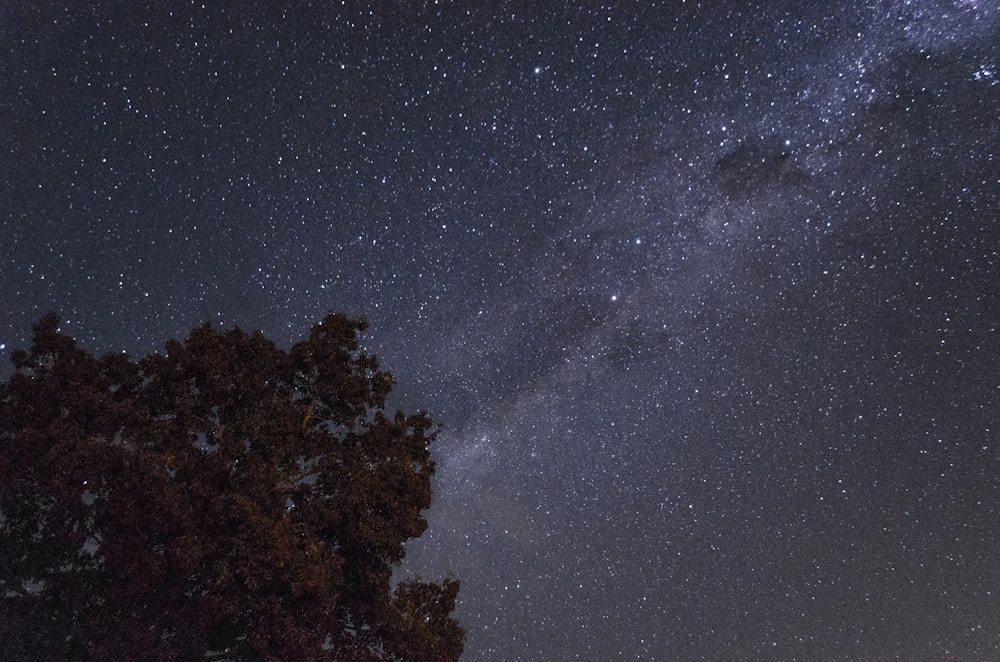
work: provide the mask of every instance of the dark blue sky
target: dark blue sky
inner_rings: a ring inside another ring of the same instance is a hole
[[[369,317],[366,344],[398,378],[398,406],[424,409],[445,426],[435,450],[439,470],[430,530],[410,547],[403,571],[434,579],[451,570],[463,581],[457,615],[468,630],[467,660],[626,659],[720,660],[987,659],[1000,655],[1000,6],[996,0],[872,0],[865,2],[690,2],[657,3],[459,3],[299,4],[284,10],[228,3],[44,2],[0,8],[0,256],[0,356],[26,344],[31,323],[52,309],[85,347],[143,355],[202,322],[259,329],[287,346],[330,309]]]

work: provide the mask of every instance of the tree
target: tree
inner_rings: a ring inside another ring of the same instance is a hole
[[[386,416],[384,405],[394,379],[357,346],[366,322],[332,314],[311,328],[309,338],[285,352],[259,333],[196,327],[185,342],[168,341],[165,352],[134,362],[122,353],[95,357],[58,332],[58,318],[50,313],[34,326],[32,348],[11,354],[15,372],[0,388],[0,655],[3,659],[456,660],[463,649],[464,631],[451,617],[460,583],[448,577],[440,584],[405,581],[391,589],[391,573],[404,556],[403,542],[424,533],[434,465],[427,450],[435,435],[433,422],[424,414]]]

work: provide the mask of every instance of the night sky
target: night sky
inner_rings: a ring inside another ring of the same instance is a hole
[[[86,349],[145,355],[203,322],[260,330],[287,347],[330,310],[369,318],[365,343],[399,380],[392,407],[423,409],[444,426],[434,449],[439,468],[429,530],[410,546],[401,572],[437,580],[450,570],[463,582],[456,615],[468,631],[465,660],[941,660],[1000,660],[1000,0],[720,1],[657,3],[468,2],[310,3],[283,10],[262,2],[3,2],[0,11],[0,360],[29,343],[30,325],[50,309]]]

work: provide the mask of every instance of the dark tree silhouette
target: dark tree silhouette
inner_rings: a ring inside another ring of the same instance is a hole
[[[464,632],[451,616],[460,583],[448,578],[440,584],[406,581],[391,590],[391,572],[404,555],[403,542],[424,532],[434,466],[427,449],[435,434],[431,420],[423,414],[386,416],[383,403],[394,382],[373,357],[359,351],[357,337],[367,324],[334,314],[311,328],[309,338],[284,352],[259,333],[198,327],[185,342],[168,341],[165,352],[134,362],[121,353],[95,357],[58,332],[58,317],[49,314],[34,326],[32,350],[13,352],[14,374],[0,386],[0,659],[456,660],[463,649]]]

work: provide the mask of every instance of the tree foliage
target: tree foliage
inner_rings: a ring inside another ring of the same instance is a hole
[[[434,466],[427,449],[434,436],[433,422],[423,414],[387,416],[383,406],[394,381],[374,357],[359,351],[357,336],[367,324],[334,314],[312,327],[309,337],[285,352],[259,333],[198,327],[184,342],[168,341],[165,352],[134,362],[122,353],[95,357],[58,332],[58,317],[49,314],[35,325],[31,350],[13,352],[14,374],[0,388],[0,657],[7,659],[455,660],[462,651],[464,632],[450,616],[460,584],[448,578],[440,584],[406,581],[391,589],[391,570],[404,556],[403,542],[424,532]]]

